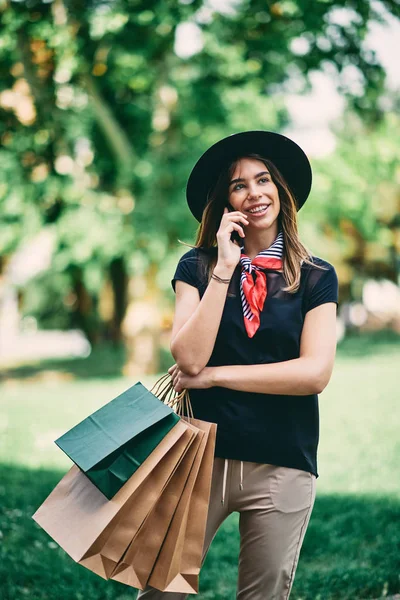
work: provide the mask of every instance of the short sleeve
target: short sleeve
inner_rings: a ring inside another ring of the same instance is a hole
[[[335,270],[333,266],[330,264],[327,270],[314,269],[313,276],[316,280],[312,287],[307,299],[306,308],[306,312],[322,304],[329,302],[335,302],[338,309],[338,278]]]
[[[176,291],[175,286],[176,280],[181,280],[198,289],[200,288],[200,282],[198,276],[198,257],[195,249],[191,249],[181,257],[176,268],[176,270],[171,282],[174,292]]]

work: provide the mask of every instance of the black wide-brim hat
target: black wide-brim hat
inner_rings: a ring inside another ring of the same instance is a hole
[[[261,130],[255,130],[236,133],[222,139],[211,146],[199,159],[193,168],[188,179],[186,190],[187,201],[190,209],[195,218],[200,222],[208,199],[208,193],[215,184],[222,169],[227,168],[232,161],[251,153],[256,153],[273,162],[284,178],[295,198],[298,211],[303,206],[311,190],[312,174],[310,163],[304,151],[293,141],[283,135],[273,132]]]

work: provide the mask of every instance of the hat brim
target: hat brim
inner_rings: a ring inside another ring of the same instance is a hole
[[[210,147],[199,159],[193,168],[188,179],[186,190],[187,201],[190,209],[195,218],[200,222],[206,204],[209,191],[215,184],[222,169],[227,167],[234,160],[250,153],[256,153],[272,161],[283,176],[295,198],[298,211],[303,206],[311,190],[312,174],[310,163],[304,151],[292,140],[278,133],[261,130],[255,130],[236,133],[220,140]]]

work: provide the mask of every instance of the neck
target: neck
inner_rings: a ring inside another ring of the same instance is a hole
[[[258,230],[246,231],[246,237],[244,243],[244,248],[245,254],[252,260],[260,252],[270,247],[276,239],[279,232],[278,226],[276,222],[271,227],[266,230]]]

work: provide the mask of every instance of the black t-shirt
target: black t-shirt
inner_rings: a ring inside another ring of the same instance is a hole
[[[244,392],[221,387],[213,387],[206,389],[190,389],[189,393],[195,417],[207,421],[217,423],[217,436],[215,456],[220,457],[296,468],[313,473],[317,477],[317,450],[319,435],[318,395],[278,395]],[[301,281],[299,290],[294,294],[282,291],[286,284],[281,272],[273,270],[266,270],[268,292],[260,318],[260,327],[252,338],[248,337],[245,328],[240,297],[240,263],[236,268],[230,284],[213,351],[207,366],[266,364],[280,362],[298,358],[300,354],[300,340],[305,314],[310,310],[323,303],[334,302],[338,305],[338,278],[333,266],[321,258],[313,257],[313,263],[323,266],[325,270],[303,263],[301,269]],[[181,280],[197,288],[201,299],[208,285],[206,270],[209,252],[194,247],[181,257],[171,283],[175,291],[175,280]]]

